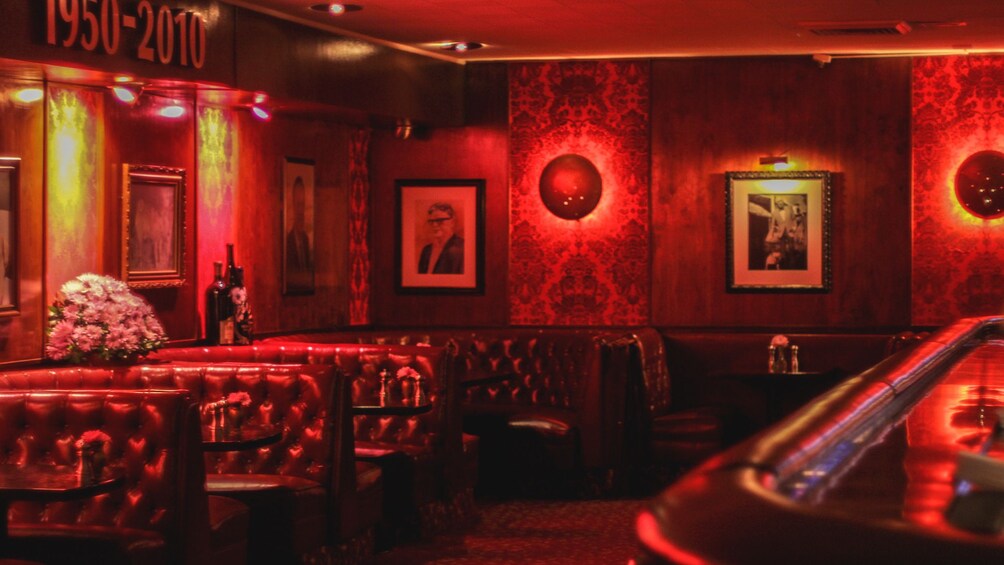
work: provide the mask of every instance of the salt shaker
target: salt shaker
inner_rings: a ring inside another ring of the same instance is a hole
[[[790,370],[792,373],[796,373],[800,372],[799,366],[798,351],[798,345],[791,345],[791,351]]]

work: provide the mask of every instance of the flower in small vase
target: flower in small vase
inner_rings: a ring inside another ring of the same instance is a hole
[[[88,446],[99,446],[110,441],[110,436],[99,430],[90,430],[84,432],[75,444],[77,448],[82,448]]]
[[[397,371],[396,376],[399,379],[420,379],[421,375],[411,367],[403,367]]]
[[[789,343],[789,339],[785,335],[779,334],[773,337],[771,341],[770,345],[775,347],[779,349],[783,349],[788,347]]]
[[[50,359],[78,362],[88,358],[128,360],[161,348],[167,339],[163,329],[152,308],[143,298],[133,293],[125,283],[111,277],[85,273],[65,283],[49,309],[48,339],[45,350]]]
[[[226,404],[230,406],[238,405],[236,406],[246,407],[251,404],[251,396],[246,392],[240,391],[242,392],[234,392],[229,394],[226,399]]]

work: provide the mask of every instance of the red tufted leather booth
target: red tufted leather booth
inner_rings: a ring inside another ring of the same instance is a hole
[[[409,330],[332,332],[295,334],[265,340],[270,342],[295,341],[327,343],[429,344],[448,347],[456,353],[454,371],[464,391],[461,397],[464,430],[482,436],[480,448],[465,435],[464,446],[480,450],[481,469],[489,488],[498,488],[503,483],[534,481],[540,475],[579,473],[584,470],[599,471],[605,479],[608,471],[621,465],[624,428],[623,418],[627,376],[623,367],[610,362],[610,344],[627,331],[618,329],[532,328],[465,328],[433,331]]]
[[[287,562],[328,550],[327,546],[337,544],[339,552],[352,556],[372,549],[372,526],[379,520],[383,486],[379,470],[355,464],[352,448],[349,382],[330,366],[247,364],[209,364],[204,362],[139,365],[112,370],[69,367],[0,373],[0,388],[100,386],[115,388],[178,388],[188,390],[199,405],[238,390],[248,392],[252,400],[249,420],[282,424],[285,433],[280,443],[253,451],[205,454],[209,491],[242,500],[252,507],[250,533],[252,562],[268,563]]]
[[[8,555],[41,560],[48,564],[130,563],[157,564],[201,564],[209,562],[209,520],[197,410],[187,393],[176,391],[120,391],[98,390],[60,391],[4,391],[0,391],[0,462],[8,464],[23,462],[63,465],[73,465],[76,456],[71,444],[86,430],[99,429],[111,437],[107,464],[123,468],[126,480],[123,489],[79,501],[49,503],[13,502],[10,513],[10,546],[3,549]]]
[[[384,473],[385,504],[384,513],[390,522],[385,525],[390,529],[418,528],[423,536],[443,528],[448,510],[444,505],[462,504],[473,505],[472,492],[465,492],[459,470],[463,468],[459,416],[450,354],[441,347],[366,345],[324,345],[284,342],[237,346],[176,348],[158,351],[152,358],[160,360],[245,361],[290,363],[295,362],[327,364],[335,367],[351,379],[354,398],[372,398],[380,386],[380,371],[387,370],[392,376],[402,367],[411,367],[423,375],[423,387],[433,408],[430,412],[415,416],[361,415],[354,416],[355,451],[357,458],[379,464]]]

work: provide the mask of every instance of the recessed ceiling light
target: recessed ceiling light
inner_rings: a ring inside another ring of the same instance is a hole
[[[349,12],[354,12],[363,10],[362,6],[354,4],[330,3],[325,3],[321,4],[316,4],[311,6],[310,9],[317,11],[324,12],[334,16],[339,16]]]
[[[481,43],[475,42],[450,42],[442,45],[440,49],[458,52],[465,52],[481,48],[485,45]]]

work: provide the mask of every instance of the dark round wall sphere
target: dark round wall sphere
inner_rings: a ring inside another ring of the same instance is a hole
[[[541,198],[547,209],[560,218],[571,220],[579,219],[589,214],[598,205],[602,192],[602,180],[598,170],[589,159],[576,154],[566,154],[555,158],[546,165],[541,174],[539,185]]]
[[[988,150],[972,154],[958,168],[955,179],[955,189],[956,197],[965,209],[976,216],[985,219],[991,219],[1004,216],[1004,153]]]

